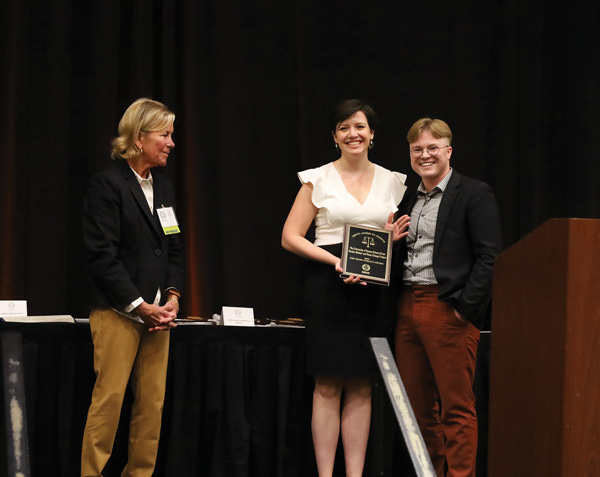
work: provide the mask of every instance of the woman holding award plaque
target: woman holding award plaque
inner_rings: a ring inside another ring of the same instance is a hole
[[[340,156],[337,160],[320,167],[299,172],[298,176],[302,185],[283,228],[282,244],[285,249],[310,260],[304,291],[304,316],[306,323],[307,357],[307,371],[316,377],[313,398],[312,433],[319,476],[332,476],[336,450],[341,428],[347,476],[362,476],[370,426],[372,377],[375,362],[368,338],[376,335],[384,295],[379,285],[368,285],[358,276],[352,275],[342,278],[341,255],[345,224],[390,230],[395,241],[405,236],[410,217],[404,216],[393,222],[393,217],[405,191],[405,175],[390,171],[369,161],[368,153],[374,144],[375,113],[371,107],[360,100],[345,100],[336,107],[332,120],[333,139]],[[316,228],[314,244],[304,237],[314,219]]]

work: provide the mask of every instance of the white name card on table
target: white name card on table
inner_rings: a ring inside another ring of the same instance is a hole
[[[0,300],[0,317],[23,317],[27,316],[27,300]]]
[[[227,326],[242,326],[251,327],[255,326],[253,308],[233,307],[223,306],[222,308],[221,319],[220,324]]]

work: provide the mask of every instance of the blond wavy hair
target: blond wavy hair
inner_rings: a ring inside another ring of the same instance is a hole
[[[174,124],[175,114],[168,109],[163,103],[147,98],[140,98],[132,103],[127,109],[120,120],[118,127],[118,136],[111,142],[112,148],[111,156],[113,159],[122,158],[126,160],[139,156],[142,152],[135,142],[141,133],[156,131],[166,129]]]

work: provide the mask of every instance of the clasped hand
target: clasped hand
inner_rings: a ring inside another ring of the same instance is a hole
[[[165,330],[176,327],[178,325],[173,321],[177,318],[178,306],[177,302],[168,301],[165,305],[161,306],[150,304],[144,302],[137,307],[134,311],[144,322],[148,327],[150,331],[154,331]]]

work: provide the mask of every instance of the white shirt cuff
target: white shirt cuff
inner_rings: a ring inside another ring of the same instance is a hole
[[[130,304],[122,310],[128,313],[130,313],[131,312],[140,305],[144,301],[142,297],[140,296]]]

